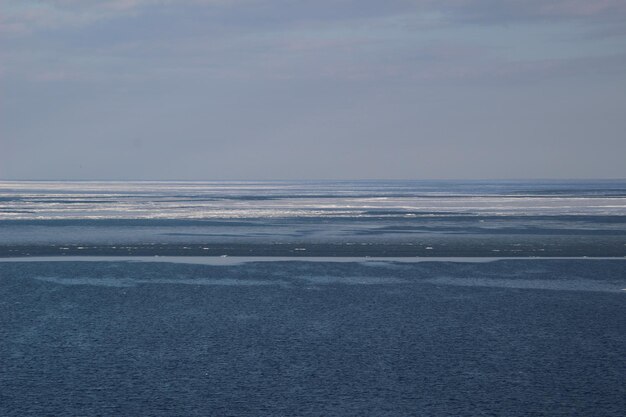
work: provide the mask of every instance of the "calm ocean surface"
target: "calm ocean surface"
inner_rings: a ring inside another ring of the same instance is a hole
[[[0,182],[0,416],[234,416],[624,416],[626,406],[626,181],[462,182],[359,181],[355,182]]]

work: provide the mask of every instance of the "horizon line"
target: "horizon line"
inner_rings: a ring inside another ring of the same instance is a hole
[[[540,182],[549,181],[626,181],[626,177],[621,178],[617,177],[589,177],[585,178],[575,177],[548,177],[534,178],[513,177],[509,178],[320,178],[316,179],[308,178],[290,178],[258,179],[248,178],[232,179],[139,179],[135,178],[121,179],[102,178],[86,179],[42,179],[38,178],[24,179],[6,179],[0,178],[0,182],[342,182],[352,182],[385,181],[390,182],[411,181],[420,182],[433,181],[437,182],[452,181],[458,182],[463,181],[473,182],[484,181],[504,182],[511,181],[536,181]]]

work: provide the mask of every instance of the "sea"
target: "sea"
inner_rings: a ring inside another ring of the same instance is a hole
[[[625,416],[626,410],[626,180],[447,181],[214,181],[210,182],[84,181],[0,181],[0,416]]]

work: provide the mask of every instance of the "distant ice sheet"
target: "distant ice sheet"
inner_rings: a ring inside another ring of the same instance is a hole
[[[552,182],[495,181],[489,182],[431,181],[327,181],[323,182],[0,182],[0,220],[73,219],[230,219],[247,218],[370,217],[472,215],[626,215],[626,182],[613,181],[583,182],[566,181]]]
[[[525,255],[552,256],[620,256],[626,254],[626,181],[303,181],[241,182],[0,182],[0,250],[2,256],[66,254],[209,255],[288,255],[292,252],[320,255],[453,256]]]

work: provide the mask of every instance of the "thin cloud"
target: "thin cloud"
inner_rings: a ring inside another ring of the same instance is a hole
[[[426,0],[417,2],[424,8],[441,13],[449,19],[464,22],[503,24],[525,21],[584,19],[592,19],[596,22],[601,21],[612,22],[621,16],[626,16],[626,2],[621,0],[490,0]]]
[[[48,30],[84,27],[99,21],[140,15],[142,11],[157,7],[174,6],[229,6],[236,5],[252,0],[50,0],[44,1],[25,0],[17,2],[0,4],[0,33],[15,35],[25,35],[44,30]]]
[[[242,19],[242,23],[253,26],[261,24],[264,20],[276,25],[308,21],[332,21],[371,18],[383,18],[391,15],[413,17],[422,15],[437,16],[440,24],[460,23],[497,25],[521,22],[555,20],[582,20],[592,24],[620,24],[626,16],[626,3],[622,0],[522,0],[391,0],[383,2],[375,0],[325,0],[309,1],[263,0],[52,0],[44,1],[25,0],[18,2],[0,4],[0,31],[14,35],[31,33],[43,30],[72,27],[82,27],[101,20],[140,15],[145,11],[153,9],[163,9],[166,13],[169,9],[191,7],[205,9],[229,10]],[[237,16],[227,16],[236,20]]]

